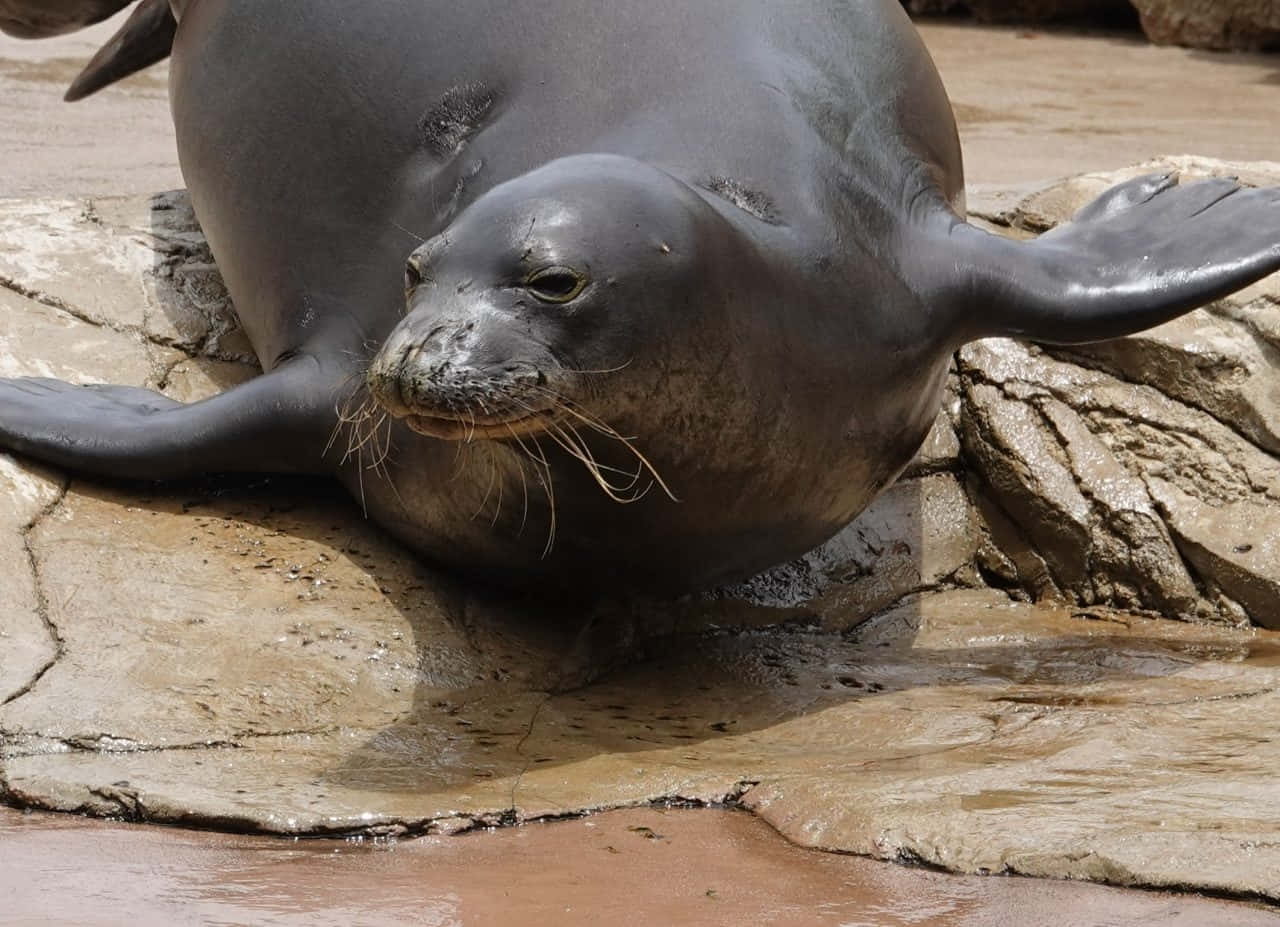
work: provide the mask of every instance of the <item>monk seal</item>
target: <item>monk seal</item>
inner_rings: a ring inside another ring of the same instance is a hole
[[[1160,323],[1280,269],[1280,193],[1217,180],[1180,186],[1173,176],[1142,177],[1109,191],[1067,225],[1030,242],[997,238],[964,221],[962,160],[950,105],[929,56],[897,0],[617,0],[505,0],[494,2],[300,0],[175,2],[143,8],[160,23],[176,22],[169,82],[180,158],[191,199],[265,373],[213,399],[185,406],[142,390],[23,379],[0,382],[0,446],[80,472],[163,481],[211,471],[321,472],[339,477],[373,518],[426,558],[500,582],[552,589],[701,589],[743,577],[812,549],[854,518],[910,461],[936,418],[951,353],[966,340],[1003,334],[1062,344],[1112,338]]]

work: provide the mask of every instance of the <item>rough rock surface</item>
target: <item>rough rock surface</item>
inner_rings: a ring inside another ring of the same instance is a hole
[[[1148,610],[1164,616],[1280,628],[1280,561],[1267,557],[1280,499],[1280,390],[1280,283],[1271,278],[1224,300],[1133,338],[1051,352],[996,339],[967,346],[957,358],[964,399],[961,432],[969,472],[983,483],[978,500],[999,534],[1005,555],[1019,553],[1023,564],[1004,575],[1031,597],[1059,593],[1080,604],[1102,604]],[[1280,165],[1221,163],[1175,157],[1110,174],[1084,175],[1027,199],[1014,209],[985,216],[997,225],[1029,234],[1050,228],[1115,181],[1155,170],[1179,170],[1185,183],[1210,174],[1236,175],[1249,184],[1280,182]]]
[[[1140,14],[1144,31],[1152,41],[1162,44],[1173,44],[1212,49],[1262,50],[1280,47],[1280,7],[1272,0],[1129,0]]]
[[[1268,733],[1280,699],[1280,637],[1255,626],[1280,627],[1280,421],[1276,404],[1279,284],[1271,281],[1148,334],[1069,353],[992,340],[962,350],[939,423],[905,478],[821,550],[730,590],[678,602],[609,603],[584,612],[512,601],[432,572],[366,523],[355,506],[329,484],[288,479],[219,480],[169,487],[109,485],[74,479],[0,456],[0,789],[8,804],[288,834],[445,832],[663,799],[743,802],[799,843],[978,872],[1014,872],[1221,891],[1280,900],[1280,743]],[[248,350],[182,195],[143,200],[0,202],[0,372],[152,385],[183,401],[206,396],[253,374]],[[1099,189],[1142,169],[1083,177],[979,217],[1015,235],[1056,224]],[[1180,169],[1280,181],[1280,167],[1177,160]]]

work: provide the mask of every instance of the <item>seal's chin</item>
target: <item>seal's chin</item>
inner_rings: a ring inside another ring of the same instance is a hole
[[[538,434],[546,430],[553,417],[551,412],[538,412],[506,419],[479,417],[474,418],[440,417],[414,413],[405,416],[403,420],[408,427],[419,434],[450,441],[466,441],[488,439],[515,439]]]

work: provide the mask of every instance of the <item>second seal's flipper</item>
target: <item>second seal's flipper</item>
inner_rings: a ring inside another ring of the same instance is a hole
[[[170,54],[177,26],[168,0],[143,0],[125,23],[91,60],[72,83],[64,97],[66,101],[73,102],[84,98],[111,84],[164,59]]]
[[[0,31],[22,38],[42,38],[74,31],[105,19],[129,5],[134,0],[0,0]]]
[[[0,448],[78,472],[129,479],[168,480],[219,472],[327,473],[323,460],[328,432],[336,418],[332,393],[317,361],[301,356],[269,374],[260,376],[209,400],[185,405],[148,390],[115,386],[76,386],[57,380],[30,378],[0,379]]]
[[[1016,336],[1053,344],[1085,343],[1119,337],[1158,325],[1280,270],[1280,188],[1242,189],[1233,180],[1213,179],[1179,186],[1175,175],[1144,176],[1112,188],[1066,223],[1032,241],[1011,241],[951,219],[944,241],[933,239],[931,273],[955,278],[937,284],[938,297],[958,314],[957,327],[964,341],[990,335]]]

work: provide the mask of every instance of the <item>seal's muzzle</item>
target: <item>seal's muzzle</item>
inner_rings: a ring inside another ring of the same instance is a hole
[[[445,319],[425,308],[412,313],[395,329],[369,367],[365,382],[374,398],[388,412],[422,434],[449,440],[514,437],[542,430],[555,409],[555,395],[548,386],[548,369],[559,369],[550,353],[519,333],[498,312],[481,311]]]

